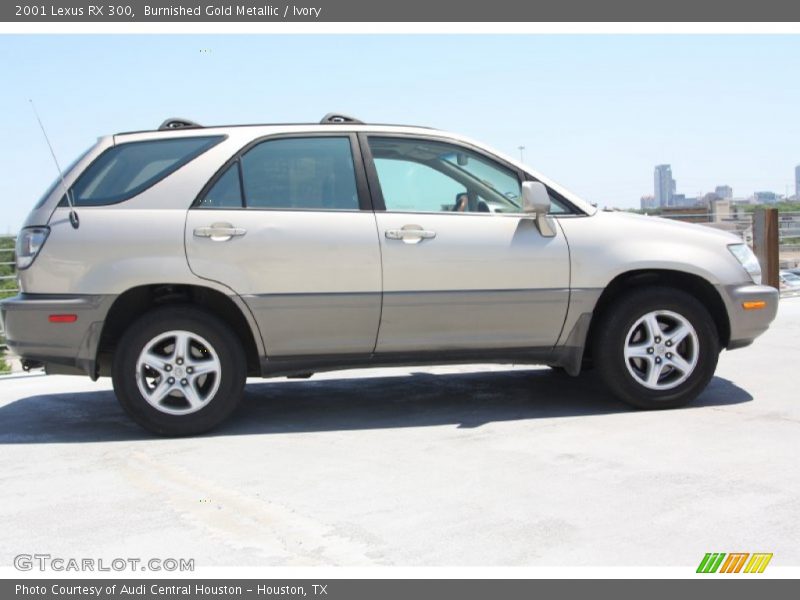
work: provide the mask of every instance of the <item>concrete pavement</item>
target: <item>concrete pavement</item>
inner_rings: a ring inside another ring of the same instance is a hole
[[[800,407],[796,366],[800,364],[800,299],[783,300],[775,325],[751,347],[722,355],[716,378],[691,408],[663,412],[634,412],[605,393],[592,375],[574,379],[540,368],[487,365],[357,371],[319,375],[309,380],[251,380],[241,410],[219,430],[200,438],[154,439],[128,420],[116,403],[108,379],[95,383],[83,378],[19,376],[0,380],[0,566],[10,566],[15,554],[41,552],[64,556],[112,557],[125,556],[195,558],[197,566],[340,565],[696,565],[705,552],[774,552],[773,565],[800,565]]]

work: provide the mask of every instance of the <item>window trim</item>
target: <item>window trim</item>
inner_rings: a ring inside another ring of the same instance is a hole
[[[69,187],[70,193],[91,167],[104,156],[111,151],[129,146],[150,143],[161,143],[172,140],[205,139],[209,141],[207,146],[198,151],[191,154],[178,161],[145,186],[136,188],[113,199],[101,203],[81,204],[73,197],[75,208],[88,209],[99,207],[110,206],[123,203],[142,194],[163,181],[185,166],[226,140],[228,136],[227,134],[217,135],[183,136],[162,139],[154,138],[116,144],[105,149],[85,167]],[[69,206],[66,195],[64,193],[56,206],[62,207]]]
[[[369,143],[369,138],[401,138],[442,143],[458,148],[464,148],[488,161],[499,165],[516,174],[519,185],[526,181],[540,181],[530,174],[509,163],[501,158],[469,143],[442,136],[391,132],[370,131],[358,133],[364,158],[365,167],[370,188],[373,195],[373,203],[376,212],[385,212],[395,214],[443,214],[462,215],[475,214],[485,216],[515,216],[523,213],[464,213],[440,211],[387,211],[374,160]],[[550,187],[545,184],[549,194],[565,206],[569,211],[550,215],[556,217],[586,214],[572,203]]]
[[[224,166],[213,175],[213,183],[210,179],[210,185],[206,184],[201,193],[193,202],[190,208],[194,207],[195,203],[198,203],[197,208],[207,209],[228,210],[241,210],[246,208],[243,190],[244,184],[241,165],[241,162],[238,157],[235,160],[227,161]],[[229,169],[236,168],[236,177],[238,182],[240,195],[240,206],[199,206],[199,202],[206,196],[227,173]]]
[[[237,210],[283,212],[350,212],[373,211],[372,201],[362,158],[362,151],[358,138],[353,131],[329,132],[317,132],[285,133],[267,135],[251,140],[236,152],[215,172],[192,202],[189,209],[197,209],[206,211]],[[303,208],[247,207],[244,196],[244,185],[241,159],[249,150],[262,143],[284,139],[330,138],[346,138],[350,143],[351,156],[353,164],[358,202],[358,208],[349,209],[327,208]],[[235,162],[237,162],[242,196],[242,208],[207,206],[201,206],[201,202],[227,170]]]

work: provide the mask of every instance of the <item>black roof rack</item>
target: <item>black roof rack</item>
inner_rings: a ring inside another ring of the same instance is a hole
[[[190,128],[201,128],[201,125],[193,121],[186,119],[172,117],[174,118],[169,118],[162,122],[158,129],[159,131],[168,130]]]
[[[321,119],[320,124],[339,124],[343,123],[360,124],[364,124],[362,121],[351,116],[341,113],[328,113]]]

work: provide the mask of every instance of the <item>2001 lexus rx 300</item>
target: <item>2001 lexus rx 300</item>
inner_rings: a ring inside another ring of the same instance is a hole
[[[734,236],[705,227],[627,214],[602,212],[514,160],[460,136],[425,128],[365,124],[342,115],[327,115],[320,124],[201,127],[189,121],[169,120],[158,129],[103,137],[58,179],[33,209],[18,237],[17,260],[21,293],[0,305],[9,347],[30,367],[44,365],[48,373],[83,373],[93,378],[110,375],[121,406],[141,425],[159,434],[182,435],[203,432],[223,421],[239,403],[247,376],[300,375],[322,370],[380,365],[502,361],[552,365],[576,376],[590,362],[618,398],[640,408],[677,407],[695,398],[712,378],[721,349],[742,348],[767,329],[777,310],[778,291],[760,284],[760,268],[750,249]]]

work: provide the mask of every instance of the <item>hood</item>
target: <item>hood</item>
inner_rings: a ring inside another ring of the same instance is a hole
[[[704,238],[708,240],[717,239],[720,243],[727,244],[742,243],[742,238],[732,233],[718,229],[708,224],[690,223],[674,219],[670,219],[654,216],[649,216],[633,213],[613,211],[598,211],[595,217],[607,222],[607,227],[613,227],[622,230],[630,229],[636,231],[639,235],[649,230],[660,236],[671,235],[681,238],[692,239]]]

